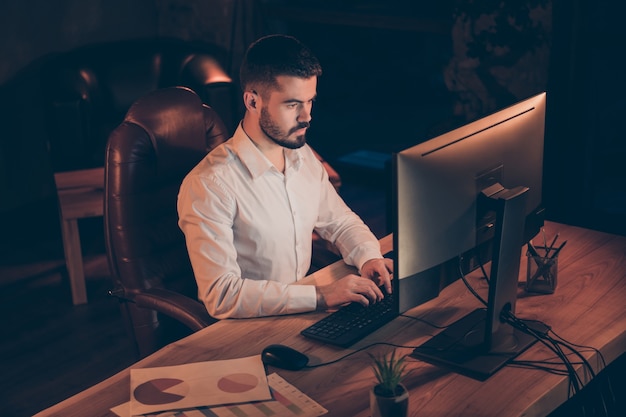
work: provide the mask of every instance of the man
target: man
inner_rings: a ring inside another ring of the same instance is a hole
[[[321,66],[312,52],[292,36],[272,35],[258,39],[247,51],[239,72],[246,113],[232,138],[212,151],[184,179],[178,197],[179,225],[185,236],[201,299],[212,316],[217,318],[252,317],[296,313],[341,306],[352,301],[367,305],[381,300],[384,295],[379,286],[391,293],[390,274],[391,263],[382,258],[377,239],[357,215],[348,208],[330,183],[327,172],[306,143],[305,134],[311,120],[311,109],[316,95],[317,79],[322,73]],[[305,276],[310,266],[313,230],[337,246],[346,262],[357,267],[361,275],[351,274],[328,286],[292,285]]]

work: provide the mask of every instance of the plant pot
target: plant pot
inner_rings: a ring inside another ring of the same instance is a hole
[[[408,415],[409,393],[405,386],[399,383],[394,396],[385,396],[377,393],[377,389],[378,385],[374,386],[370,391],[370,409],[371,417],[405,417]]]

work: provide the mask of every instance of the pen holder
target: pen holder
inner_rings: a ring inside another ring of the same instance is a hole
[[[548,294],[554,293],[557,284],[558,270],[558,254],[551,256],[534,255],[527,251],[527,277],[525,289],[528,292]],[[538,251],[544,251],[545,249],[541,247],[537,247]]]

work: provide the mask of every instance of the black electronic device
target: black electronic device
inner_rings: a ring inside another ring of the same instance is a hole
[[[277,367],[283,369],[296,371],[305,367],[308,363],[309,359],[306,355],[291,347],[280,344],[273,344],[264,348],[261,354],[262,362],[266,365]]]
[[[386,324],[398,316],[397,298],[393,294],[386,294],[382,286],[381,290],[385,296],[381,301],[367,306],[354,302],[344,306],[305,329],[301,331],[301,335],[340,347],[348,347]]]
[[[543,225],[542,186],[546,93],[541,93],[454,130],[394,154],[392,161],[393,209],[392,213],[394,250],[390,256],[394,261],[393,294],[380,305],[365,307],[355,303],[343,307],[301,332],[305,336],[346,348],[381,327],[399,315],[438,296],[442,289],[487,261],[492,260],[487,307],[472,312],[413,351],[413,356],[429,362],[444,366],[477,379],[486,379],[533,343],[535,339],[502,322],[499,316],[503,313],[515,314],[521,247],[539,232]]]
[[[394,290],[397,294],[400,313],[436,297],[443,288],[484,262],[492,260],[487,308],[476,310],[414,350],[413,356],[478,379],[486,379],[533,343],[535,339],[501,321],[501,314],[515,313],[520,258],[522,245],[538,233],[543,224],[542,179],[546,94],[541,93],[454,130],[394,154],[393,163],[393,197],[394,281]]]

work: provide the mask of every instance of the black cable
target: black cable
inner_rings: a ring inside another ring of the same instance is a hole
[[[570,350],[572,353],[580,358],[582,363],[583,363],[583,367],[587,369],[593,378],[595,378],[596,374],[596,373],[591,365],[585,357],[577,350],[572,346],[567,343],[552,339],[554,340],[556,344],[563,346]]]
[[[464,273],[463,272],[461,264],[461,259],[459,256],[459,260],[458,265],[460,278],[461,278],[465,285],[468,289],[483,305],[487,306],[487,302],[479,295],[469,283],[466,278]]]
[[[490,282],[490,279],[488,274],[487,273],[483,264],[482,261],[479,260],[479,266],[483,275],[483,277],[489,285]]]
[[[523,321],[517,318],[514,314],[509,311],[503,312],[500,318],[514,327],[531,335],[548,348],[555,353],[564,364],[567,370],[567,374],[569,377],[570,387],[573,387],[575,393],[578,393],[580,389],[580,382],[578,374],[575,371],[564,352],[551,340],[546,341],[546,335],[540,334],[526,325]],[[460,257],[458,263],[460,276],[468,290],[482,303],[486,306],[489,304],[474,290],[467,280],[461,266],[461,259]],[[489,282],[486,271],[479,258],[477,257],[482,272],[485,279]]]
[[[533,336],[541,343],[557,355],[567,369],[568,378],[570,387],[570,394],[572,389],[573,389],[575,395],[581,390],[579,377],[572,364],[559,346],[546,334],[540,334],[514,315],[511,311],[503,311],[501,315],[501,319],[518,329]]]
[[[571,345],[579,348],[588,349],[594,351],[597,355],[602,364],[602,368],[603,370],[606,366],[606,362],[604,357],[600,350],[594,347],[585,345],[576,344],[572,342],[568,341],[557,334],[554,330],[550,329],[549,332],[551,333],[557,338],[562,341]]]
[[[555,353],[566,369],[565,371],[560,371],[562,375],[567,375],[569,382],[569,394],[574,395],[578,394],[584,385],[583,381],[566,354],[562,349],[566,348],[581,359],[581,366],[591,374],[592,378],[595,378],[595,372],[584,356],[569,343],[552,331],[560,341],[549,336],[551,329],[544,333],[540,333],[533,329],[509,311],[501,315],[501,319],[514,327],[531,335],[550,350]],[[487,302],[479,295],[469,283],[466,278],[462,268],[461,257],[458,263],[460,277],[470,292],[482,303],[487,307]],[[484,277],[489,284],[489,279],[485,269],[478,255],[475,255]],[[540,368],[551,372],[560,372],[552,368],[545,368]],[[539,369],[541,365],[534,365]]]
[[[593,368],[586,358],[582,357],[580,352],[573,348],[574,345],[579,348],[591,350],[595,352],[601,364],[598,365],[599,372],[606,368],[606,362],[602,353],[596,348],[589,346],[576,344],[568,341],[560,336],[555,332],[551,330],[550,332],[561,341],[559,342],[566,346],[583,360],[584,366],[588,369],[592,376],[592,378],[597,384],[601,384],[602,380],[597,378],[597,374],[593,369]],[[616,400],[611,381],[609,376],[605,373],[604,375],[610,403],[615,405]],[[605,415],[608,415],[608,409],[607,400],[601,388],[598,385],[597,390],[600,397],[601,405]]]
[[[333,364],[341,361],[351,356],[364,351],[372,347],[379,345],[389,346],[397,348],[415,349],[415,346],[406,346],[385,342],[376,342],[371,344],[370,344],[363,347],[331,361],[313,365],[306,365],[305,368],[309,369],[316,368]]]
[[[567,356],[563,351],[560,346],[557,345],[554,340],[549,337],[545,334],[541,334],[526,325],[523,321],[519,319],[510,312],[507,312],[511,319],[510,323],[514,326],[523,331],[534,336],[538,340],[556,354],[563,363],[567,370],[569,376],[570,386],[570,394],[572,389],[576,395],[581,389],[579,377],[572,364],[569,360]]]
[[[596,373],[589,362],[574,346],[586,349],[590,349],[597,352],[600,358],[604,363],[604,359],[598,350],[590,346],[578,345],[571,343],[559,336],[550,328],[545,334],[541,334],[528,327],[523,321],[515,317],[512,313],[508,312],[508,314],[503,314],[503,319],[507,322],[519,329],[540,338],[539,340],[555,352],[565,366],[566,370],[559,370],[552,367],[541,366],[531,361],[513,361],[513,365],[542,369],[545,371],[562,375],[568,375],[570,387],[569,395],[573,390],[574,395],[579,394],[582,389],[585,385],[578,373],[575,369],[573,365],[581,365],[591,376],[589,382],[594,381],[598,381],[596,377]],[[600,388],[597,389],[600,397],[601,410],[605,416],[609,415],[607,401],[604,394]],[[579,358],[581,362],[573,362],[569,360],[568,355],[562,349],[567,348],[571,353]],[[583,401],[582,406],[583,415],[588,414],[587,407],[594,407]],[[615,400],[610,382],[607,378],[609,393],[614,404]],[[559,340],[551,337],[549,333],[554,334]],[[588,410],[593,412],[597,409]]]
[[[417,317],[410,316],[405,314],[400,314],[401,317],[403,317],[415,320],[423,323],[437,329],[445,329],[449,327],[451,325],[442,325],[444,326],[437,325],[424,319]]]
[[[552,365],[550,362],[546,363],[543,361],[524,361],[514,360],[508,363],[513,367],[517,367],[529,369],[535,369],[544,371],[549,373],[558,375],[567,376],[568,372],[567,371]],[[561,362],[558,363],[561,364]]]
[[[488,274],[487,273],[481,258],[479,249],[475,247],[473,250],[474,256],[475,257],[480,268],[484,278],[488,284],[490,283],[490,279]]]

